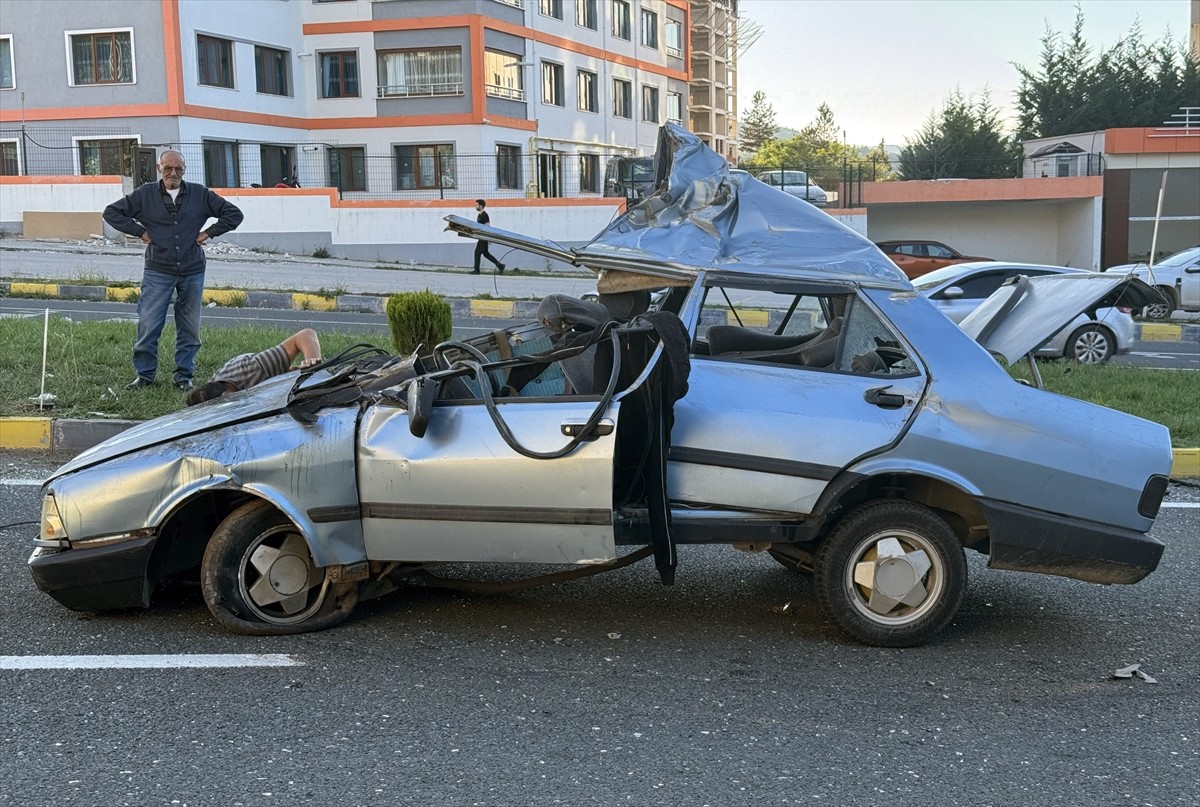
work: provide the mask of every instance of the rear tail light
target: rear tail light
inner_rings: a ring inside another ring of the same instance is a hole
[[[1119,306],[1118,309],[1121,312],[1127,314],[1132,314],[1134,310],[1133,308],[1125,306]]]

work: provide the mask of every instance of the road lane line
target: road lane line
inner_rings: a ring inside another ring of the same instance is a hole
[[[303,662],[297,660],[286,654],[176,654],[172,655],[76,655],[0,656],[0,670],[87,669],[166,669],[189,668],[270,667],[303,666]]]

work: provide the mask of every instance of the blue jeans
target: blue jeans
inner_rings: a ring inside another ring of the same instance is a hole
[[[199,332],[203,294],[204,272],[178,276],[146,269],[143,274],[138,307],[137,337],[133,353],[133,366],[139,377],[151,381],[155,379],[158,361],[158,343],[173,295],[176,331],[175,368],[172,381],[189,381],[193,378],[195,359],[201,345]]]

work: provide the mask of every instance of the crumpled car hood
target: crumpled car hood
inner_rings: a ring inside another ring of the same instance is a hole
[[[587,267],[600,272],[599,291],[629,289],[630,283],[610,288],[605,274],[617,272],[689,282],[701,270],[784,277],[836,279],[901,290],[912,289],[906,277],[873,243],[806,202],[749,177],[730,178],[728,164],[690,132],[669,123],[661,127],[655,161],[656,191],[621,215],[587,245],[575,249],[477,223],[458,216],[447,216],[448,230]],[[658,287],[665,284],[650,282],[642,287]]]
[[[211,430],[221,426],[262,418],[284,410],[297,373],[293,372],[266,381],[250,389],[191,407],[183,407],[179,411],[136,425],[81,453],[57,470],[52,479],[127,453],[192,434]]]

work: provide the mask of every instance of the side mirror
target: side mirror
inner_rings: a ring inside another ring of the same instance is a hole
[[[939,296],[943,299],[959,299],[964,296],[964,292],[962,288],[957,286],[952,286],[943,290]]]
[[[410,382],[407,392],[407,409],[410,431],[413,436],[421,438],[425,435],[431,414],[433,401],[437,393],[438,383],[427,377],[417,377]]]

